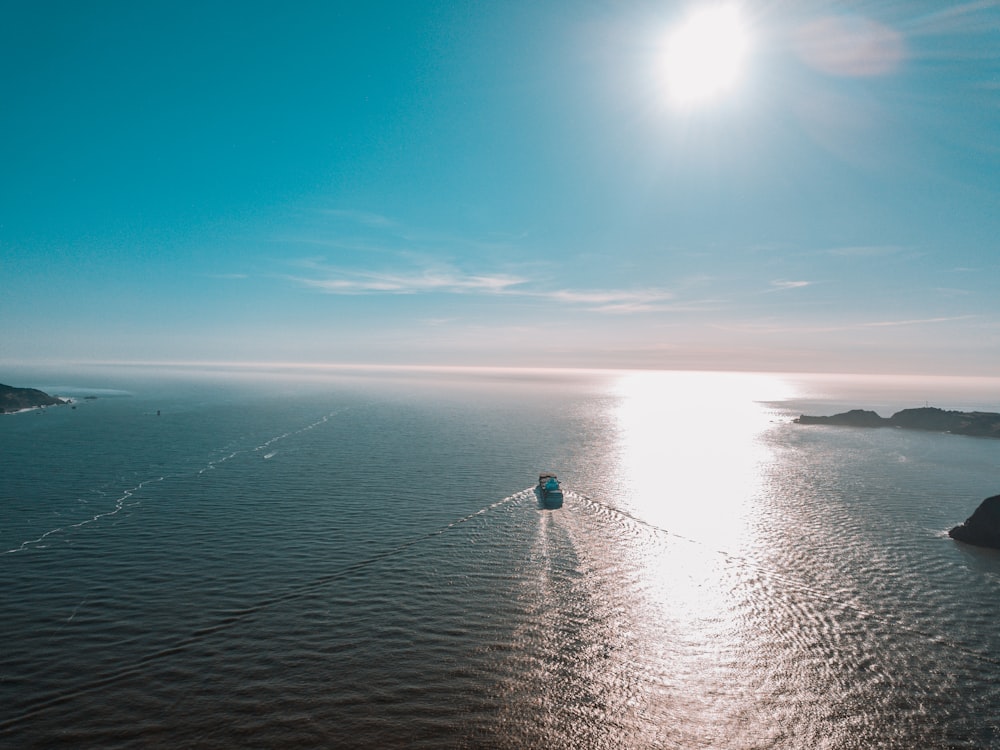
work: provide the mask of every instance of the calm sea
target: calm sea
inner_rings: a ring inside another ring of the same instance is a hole
[[[940,434],[792,424],[796,415],[871,407],[886,416],[910,405],[1000,411],[1000,380],[652,372],[639,373],[459,370],[160,371],[94,370],[6,373],[0,380],[75,397],[76,405],[0,417],[0,747],[675,748],[1000,748],[1000,553],[958,545],[944,534],[1000,488],[1000,441]],[[567,493],[562,510],[541,510],[531,489],[540,470],[558,471]]]

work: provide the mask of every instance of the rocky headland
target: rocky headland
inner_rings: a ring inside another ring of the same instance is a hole
[[[949,411],[933,407],[921,407],[902,410],[885,419],[873,411],[857,409],[830,416],[811,416],[803,415],[793,421],[807,425],[823,424],[862,427],[892,427],[949,433],[971,436],[1000,438],[1000,414],[988,412],[971,412]]]
[[[13,387],[8,385],[0,384],[0,413],[11,413],[32,408],[64,404],[68,403],[68,401],[52,396],[38,389]]]
[[[989,412],[971,412],[949,411],[931,407],[905,409],[888,418],[883,418],[874,411],[857,409],[829,416],[801,416],[793,421],[800,424],[810,425],[821,424],[860,427],[889,427],[951,433],[961,435],[1000,438],[1000,414]],[[951,538],[972,545],[1000,549],[1000,494],[985,499],[968,519],[948,532]]]
[[[1000,494],[985,499],[967,520],[949,531],[949,536],[956,540],[973,545],[1000,549]]]

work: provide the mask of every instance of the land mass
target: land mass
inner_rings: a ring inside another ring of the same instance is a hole
[[[952,538],[962,542],[974,545],[993,548],[1000,548],[1000,494],[985,499],[969,518],[963,523],[951,529],[949,534]]]
[[[1000,414],[988,412],[971,412],[949,411],[933,407],[924,407],[903,410],[885,419],[873,411],[857,409],[830,416],[811,416],[803,415],[793,421],[800,424],[823,424],[862,427],[893,427],[950,433],[971,436],[1000,438]]]
[[[68,403],[68,401],[52,396],[38,389],[13,387],[8,385],[0,384],[0,413],[10,413],[37,407],[56,405]]]

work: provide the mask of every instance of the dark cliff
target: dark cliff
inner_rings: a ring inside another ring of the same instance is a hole
[[[0,413],[14,412],[30,408],[63,404],[67,402],[36,389],[28,388],[19,388],[0,384]]]
[[[796,419],[795,423],[806,424],[825,424],[845,426],[868,427],[874,427],[889,426],[889,420],[883,418],[873,411],[856,409],[850,411],[830,416],[811,416],[803,415]]]
[[[812,416],[802,415],[794,421],[800,424],[824,424],[863,427],[893,427],[931,431],[946,432],[963,435],[989,437],[1000,437],[1000,414],[988,412],[970,412],[948,411],[933,407],[923,407],[903,410],[888,418],[883,418],[873,411],[853,410],[831,416]]]
[[[1000,549],[1000,495],[995,495],[984,500],[969,518],[963,523],[949,530],[949,536],[959,541],[974,545]]]

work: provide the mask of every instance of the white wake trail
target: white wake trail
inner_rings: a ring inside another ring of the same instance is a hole
[[[153,483],[164,481],[168,478],[182,478],[192,474],[171,474],[143,480],[136,485],[122,491],[121,495],[116,499],[112,508],[79,522],[51,529],[34,538],[23,541],[18,546],[3,550],[0,554],[13,554],[31,548],[42,546],[46,539],[53,536],[73,531],[118,514],[127,506],[129,500],[146,486]],[[301,428],[278,435],[253,448],[251,452],[258,452],[266,449],[273,444],[295,435],[300,434],[326,423],[344,410],[336,410]],[[205,465],[193,473],[199,476],[220,466],[242,454],[248,450],[234,450],[221,458],[209,460]],[[263,456],[267,459],[274,456],[278,451],[270,451]]]

